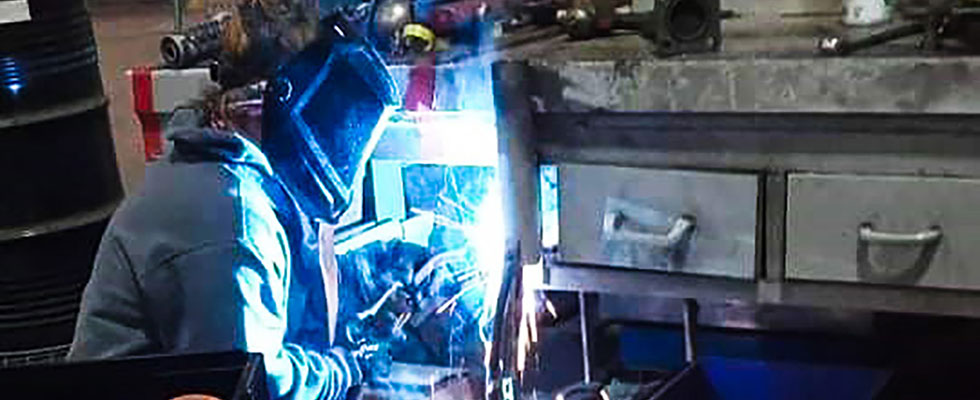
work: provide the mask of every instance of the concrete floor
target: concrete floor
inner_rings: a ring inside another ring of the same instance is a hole
[[[139,124],[134,113],[130,81],[126,74],[127,70],[136,66],[153,65],[159,62],[159,41],[161,36],[172,29],[173,17],[171,7],[165,2],[128,2],[123,4],[118,3],[96,4],[90,5],[100,55],[102,74],[106,92],[110,100],[110,111],[118,163],[126,193],[132,193],[143,183],[144,171],[143,144]]]

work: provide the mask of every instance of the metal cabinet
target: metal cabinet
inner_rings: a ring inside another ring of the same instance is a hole
[[[753,174],[719,173],[617,167],[575,164],[560,164],[559,169],[559,257],[564,262],[592,264],[750,279],[754,277],[756,261],[757,219],[759,178]]]
[[[786,271],[788,279],[860,282],[881,284],[945,288],[980,289],[980,191],[980,180],[943,178],[903,177],[796,174],[789,177],[787,209]]]

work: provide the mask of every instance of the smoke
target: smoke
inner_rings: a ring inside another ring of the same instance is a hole
[[[417,149],[405,150],[412,153],[402,169],[406,208],[410,216],[431,215],[434,225],[425,247],[430,257],[422,268],[416,271],[420,310],[406,326],[410,340],[395,361],[401,361],[400,376],[391,379],[430,383],[425,385],[401,385],[398,393],[389,393],[381,398],[482,398],[485,372],[484,361],[491,337],[493,319],[504,268],[504,240],[503,215],[497,169],[498,154],[494,104],[489,59],[477,57],[455,62],[394,66],[389,69],[399,87],[416,91],[410,97],[415,104],[398,117],[397,128],[405,137],[417,137]],[[412,68],[429,69],[421,73]]]

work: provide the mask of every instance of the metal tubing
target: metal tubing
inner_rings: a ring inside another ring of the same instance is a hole
[[[183,31],[184,19],[184,0],[173,0],[174,18],[174,32],[179,32]]]
[[[532,265],[539,262],[541,244],[539,198],[539,167],[535,147],[533,118],[531,114],[532,106],[527,91],[526,81],[528,66],[522,62],[497,62],[492,66],[493,89],[497,120],[499,167],[498,171],[503,203],[506,249],[521,248],[520,259],[522,265]]]
[[[896,233],[876,231],[870,224],[864,224],[859,229],[859,239],[866,242],[874,244],[907,245],[920,245],[929,244],[937,241],[942,238],[942,232],[940,228],[934,227],[924,231],[913,233]]]
[[[689,364],[695,363],[697,358],[696,341],[696,328],[698,317],[699,306],[696,300],[688,298],[684,300],[684,334],[685,356],[685,361]]]
[[[492,344],[489,357],[487,357],[487,400],[498,400],[504,398],[504,392],[505,380],[510,379],[514,369],[511,362],[514,358],[514,350],[517,345],[517,332],[515,309],[518,306],[514,300],[514,287],[518,284],[517,280],[520,274],[519,249],[508,251],[505,259],[503,276],[500,291],[498,295],[494,318]]]
[[[667,232],[662,234],[634,231],[621,227],[620,219],[625,219],[623,215],[615,212],[607,212],[604,217],[603,224],[603,234],[614,240],[621,240],[647,243],[653,246],[669,249],[673,249],[690,237],[690,233],[696,228],[696,218],[685,215],[677,218]]]
[[[852,52],[868,48],[902,38],[922,33],[926,31],[926,24],[919,22],[915,22],[900,26],[861,38],[851,40],[841,37],[830,37],[822,38],[818,44],[818,50],[825,55],[846,55]]]
[[[591,382],[591,366],[589,339],[589,316],[587,312],[587,304],[586,293],[579,290],[578,295],[581,343],[583,358],[583,381],[587,384]]]

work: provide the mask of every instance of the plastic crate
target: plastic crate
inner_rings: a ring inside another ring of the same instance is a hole
[[[54,364],[0,369],[0,398],[43,400],[51,399],[150,400],[168,400],[184,395],[195,394],[208,395],[224,400],[269,400],[264,366],[260,354],[249,354],[238,352],[146,357],[98,361]]]

